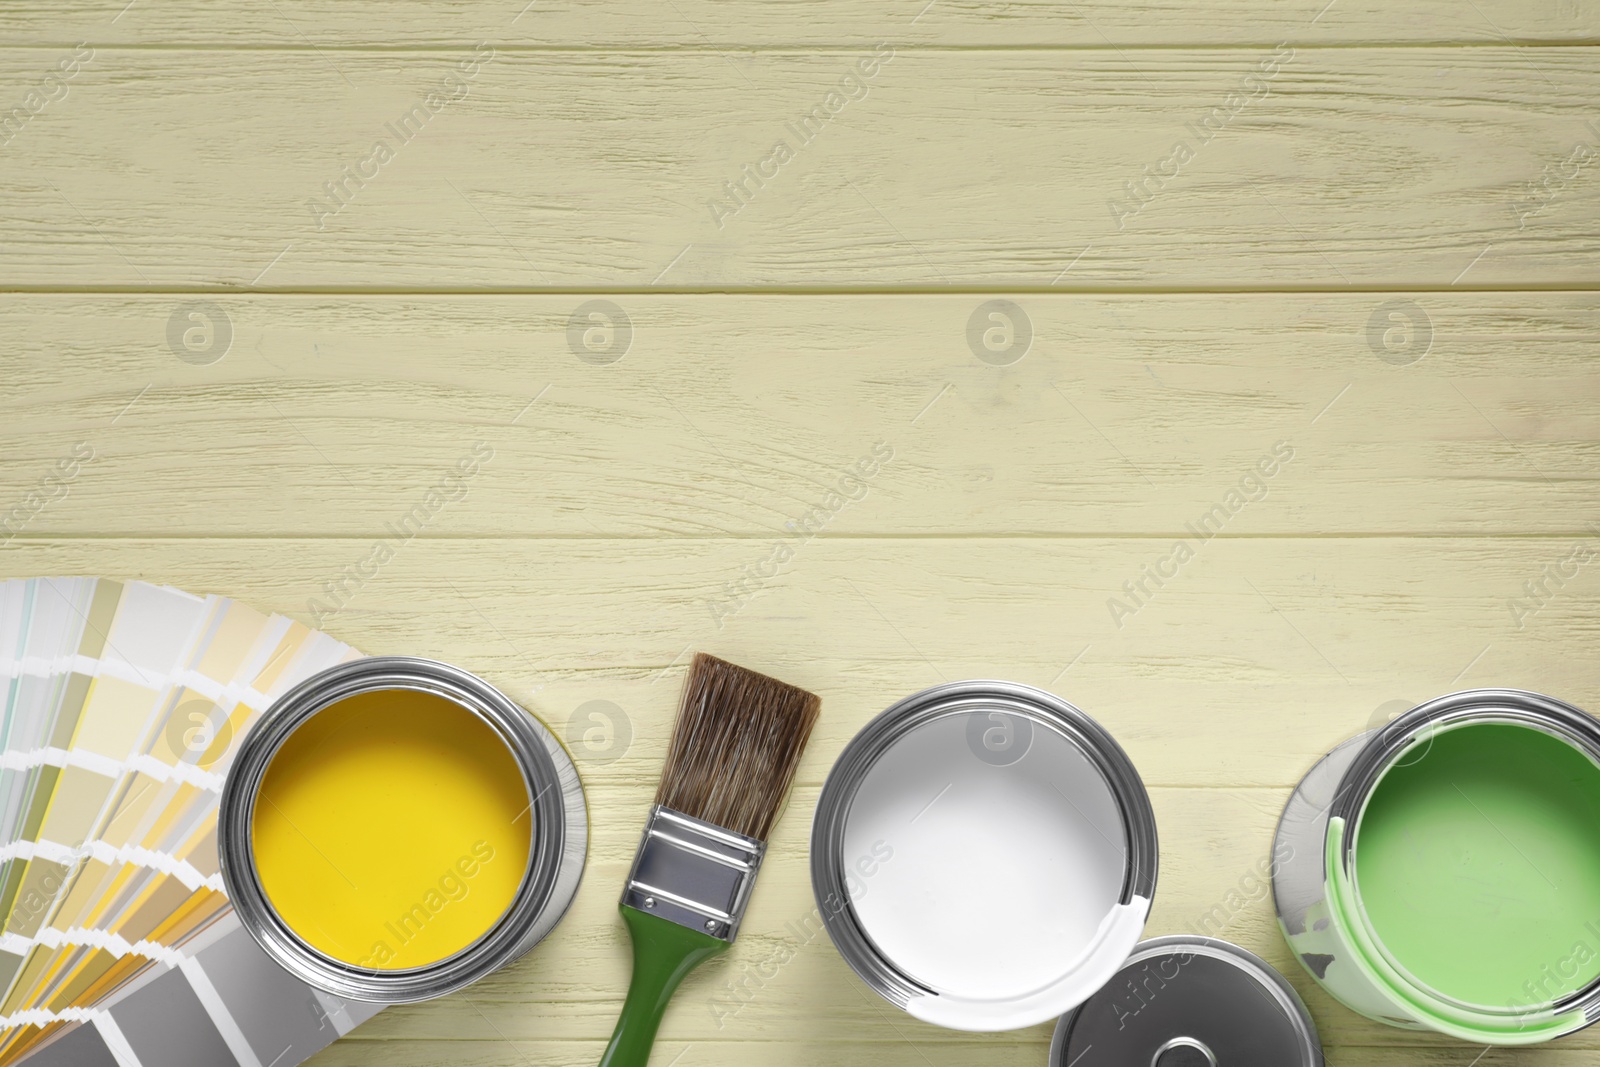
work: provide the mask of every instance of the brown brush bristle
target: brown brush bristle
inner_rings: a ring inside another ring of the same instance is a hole
[[[767,839],[820,710],[820,698],[813,693],[699,652],[692,664],[655,803],[750,837]]]

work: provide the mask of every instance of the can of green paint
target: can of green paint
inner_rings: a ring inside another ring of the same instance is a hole
[[[1576,1031],[1600,1018],[1600,721],[1563,701],[1519,690],[1482,689],[1439,697],[1337,747],[1301,781],[1286,806],[1274,839],[1274,897],[1281,928],[1296,957],[1333,997],[1369,1018],[1399,1027],[1434,1031],[1484,1045],[1530,1045]]]

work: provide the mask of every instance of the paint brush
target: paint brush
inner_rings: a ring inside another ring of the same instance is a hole
[[[812,693],[702,653],[695,656],[686,685],[661,782],[619,907],[635,948],[633,973],[625,1004],[600,1067],[645,1067],[667,1003],[683,978],[702,961],[727,951],[737,933],[766,849],[766,843],[819,712],[820,699]]]

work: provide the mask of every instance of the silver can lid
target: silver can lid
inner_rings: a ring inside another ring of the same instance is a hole
[[[1203,937],[1171,936],[1142,941],[1119,973],[1093,997],[1058,1022],[1051,1048],[1050,1067],[1319,1067],[1324,1063],[1314,1024],[1296,992],[1279,973],[1259,957],[1227,942]]]

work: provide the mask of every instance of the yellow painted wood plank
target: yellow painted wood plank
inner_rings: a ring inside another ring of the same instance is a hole
[[[736,63],[707,52],[404,52],[96,50],[55,102],[43,101],[3,148],[0,286],[367,288],[820,287],[1261,288],[1593,286],[1599,279],[1600,70],[1590,48],[1327,48],[920,51],[867,44],[836,50],[750,53]],[[57,62],[47,49],[0,50],[0,94],[27,100]]]
[[[973,1034],[923,1024],[889,1007],[855,978],[816,923],[805,844],[817,790],[806,786],[797,792],[775,836],[741,935],[727,958],[700,969],[684,984],[664,1025],[663,1042],[707,1047],[756,1041],[810,1049],[811,1061],[849,1055],[848,1046],[868,1046],[894,1057],[894,1047],[909,1041],[928,1054],[957,1047],[969,1057],[1020,1045],[1037,1047],[1040,1064],[1052,1026],[1043,1025],[1007,1034]],[[588,870],[576,904],[556,933],[529,956],[455,997],[387,1011],[357,1032],[355,1039],[393,1049],[396,1040],[494,1042],[584,1041],[607,1037],[627,982],[629,943],[614,910],[652,794],[643,785],[620,790],[590,786],[595,819]],[[1147,935],[1205,932],[1247,947],[1280,969],[1307,1001],[1325,1044],[1337,1047],[1390,1046],[1418,1055],[1423,1048],[1464,1048],[1446,1038],[1385,1027],[1350,1012],[1322,992],[1293,958],[1278,931],[1263,870],[1285,790],[1155,789],[1152,797],[1163,842],[1162,868]],[[1587,1032],[1562,1040],[1562,1049],[1600,1050],[1600,1035]]]
[[[1335,533],[1582,533],[1593,520],[1600,450],[1600,293],[1125,296],[1018,294],[809,296],[612,295],[600,318],[569,325],[594,296],[374,297],[13,295],[0,298],[0,329],[10,352],[0,411],[0,535],[388,535],[422,507],[421,535],[784,536],[792,523],[824,538],[842,535],[1186,535],[1240,488],[1252,499],[1223,525],[1223,536]],[[1014,318],[1011,365],[980,360]],[[429,487],[443,487],[451,498],[429,507]]]
[[[1271,44],[1301,37],[1317,43],[1468,42],[1594,40],[1600,33],[1595,9],[1567,0],[1484,0],[1468,5],[1428,0],[1385,5],[1377,0],[1316,0],[1287,4],[1250,0],[1216,0],[1203,6],[1095,1],[1071,6],[1040,0],[898,0],[891,4],[863,5],[831,0],[719,3],[714,0],[684,0],[670,4],[568,0],[514,0],[465,6],[441,0],[421,3],[369,2],[353,7],[328,0],[284,0],[270,5],[230,7],[225,18],[203,0],[136,5],[123,12],[121,3],[47,3],[42,0],[19,0],[6,6],[4,22],[10,44],[73,44],[85,39],[104,44],[213,45],[220,43],[283,47],[454,46],[485,39],[528,47],[711,47],[822,45],[888,37],[909,45],[1065,45],[1096,48],[1132,44]]]
[[[367,1067],[379,1063],[396,1067],[436,1067],[444,1062],[456,1067],[594,1067],[606,1047],[603,1037],[591,1041],[507,1040],[414,1040],[377,1042],[348,1037],[306,1062],[313,1067]],[[819,1038],[789,1042],[755,1041],[687,1044],[663,1039],[657,1043],[653,1059],[669,1066],[679,1055],[678,1067],[733,1067],[755,1063],[777,1067],[824,1064],[852,1067],[881,1064],[893,1067],[965,1067],[973,1062],[974,1049],[960,1046],[919,1048],[903,1041],[899,1047],[873,1043],[825,1043]],[[1009,1042],[1002,1037],[983,1050],[981,1062],[999,1067],[1045,1067],[1047,1047],[1035,1041]],[[1445,1067],[1447,1060],[1423,1061],[1426,1067]],[[1562,1060],[1552,1060],[1549,1067],[1568,1067]]]
[[[1109,725],[1151,783],[1165,847],[1152,934],[1186,929],[1223,907],[1223,934],[1268,956],[1309,999],[1335,1067],[1460,1067],[1483,1051],[1366,1023],[1325,998],[1288,956],[1254,878],[1288,787],[1321,752],[1408,702],[1468,685],[1517,684],[1600,706],[1593,671],[1596,294],[1600,209],[1600,69],[1583,45],[1600,40],[1600,11],[1565,0],[1074,5],[1034,2],[539,4],[135,3],[49,5],[23,0],[0,13],[0,290],[212,289],[147,295],[8,295],[0,300],[0,512],[22,528],[0,546],[0,575],[71,572],[147,577],[287,611],[372,651],[433,654],[481,672],[552,723],[576,752],[596,819],[590,872],[570,919],[532,956],[461,997],[390,1011],[316,1059],[319,1065],[595,1063],[615,1015],[628,958],[612,909],[659,766],[688,648],[705,647],[822,691],[825,715],[736,953],[692,979],[669,1020],[659,1060],[695,1064],[1044,1064],[1048,1028],[987,1037],[934,1030],[878,1005],[819,937],[731,1016],[710,1009],[809,912],[804,833],[823,773],[849,736],[888,701],[945,677],[1000,675],[1054,688]],[[997,367],[973,353],[992,298],[1020,307],[1033,337],[1026,357]],[[1582,1033],[1550,1049],[1487,1052],[1478,1066],[1589,1064],[1600,1038]],[[604,322],[568,334],[573,312],[595,298],[623,306],[632,326],[623,359],[606,364]],[[531,297],[238,295],[247,289],[565,291]],[[964,289],[959,295],[673,295],[670,289]],[[828,504],[843,474],[883,441],[895,450],[857,500]],[[1295,454],[1235,511],[1225,497],[1280,440]],[[1100,289],[1299,289],[1318,292],[1104,296]],[[202,300],[232,336],[216,364]],[[781,137],[794,143],[774,174],[750,179]],[[351,180],[381,138],[394,142],[372,177]],[[842,82],[883,41],[894,59]],[[1158,581],[1180,537],[1197,553]],[[785,125],[833,104],[804,139]],[[1215,539],[1186,532],[1223,505]]]
[[[905,1040],[896,1044],[825,1044],[819,1035],[793,1041],[694,1044],[663,1043],[656,1054],[669,1064],[674,1056],[683,1055],[678,1067],[741,1067],[753,1063],[781,1067],[812,1067],[819,1063],[849,1067],[968,1067],[980,1055],[982,1064],[998,1067],[1046,1067],[1047,1042],[1010,1043],[993,1036],[980,1052],[961,1046],[920,1047]],[[498,1042],[415,1041],[367,1043],[345,1038],[309,1062],[314,1067],[354,1067],[380,1063],[392,1067],[430,1067],[443,1062],[464,1067],[527,1067],[530,1063],[555,1067],[582,1067],[596,1063],[605,1048],[602,1040],[579,1043],[538,1041]],[[1327,1067],[1462,1067],[1482,1050],[1462,1046],[1450,1049],[1408,1049],[1401,1051],[1377,1048],[1335,1047],[1325,1049]],[[1590,1067],[1593,1051],[1546,1048],[1493,1051],[1484,1054],[1476,1067]],[[817,1028],[825,1031],[830,1021],[822,1019]]]
[[[597,780],[638,784],[655,780],[690,651],[702,648],[814,690],[824,697],[824,714],[797,780],[818,786],[842,745],[872,716],[900,697],[945,680],[995,676],[1053,689],[1098,718],[1119,738],[1148,783],[1177,786],[1291,786],[1324,752],[1405,704],[1475,685],[1529,688],[1600,710],[1600,680],[1592,666],[1600,601],[1593,536],[1577,542],[1562,538],[1220,538],[1195,545],[1195,554],[1131,613],[1122,586],[1170,551],[1161,539],[818,539],[800,544],[772,577],[730,591],[729,584],[769,557],[770,544],[753,540],[441,539],[403,543],[356,582],[340,576],[373,551],[367,539],[21,540],[0,554],[0,575],[100,574],[170,583],[193,592],[218,592],[314,624],[367,652],[433,656],[482,673],[557,727],[580,751],[585,772]],[[1528,596],[1526,583],[1544,583],[1543,607]]]

